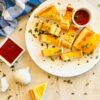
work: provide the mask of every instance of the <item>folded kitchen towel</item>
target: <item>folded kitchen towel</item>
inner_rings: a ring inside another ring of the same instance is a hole
[[[6,36],[12,33],[16,27],[17,25],[17,19],[18,17],[26,14],[32,10],[32,9],[40,4],[44,1],[46,0],[0,0],[0,36]]]

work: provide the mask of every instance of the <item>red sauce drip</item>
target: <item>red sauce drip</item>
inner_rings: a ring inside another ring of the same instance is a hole
[[[21,48],[10,39],[8,39],[0,49],[0,55],[4,58],[10,63],[11,63],[17,58],[19,54],[23,51],[22,48]]]
[[[90,19],[90,17],[89,13],[85,10],[80,10],[76,12],[74,18],[75,22],[80,25],[84,25],[88,23]]]

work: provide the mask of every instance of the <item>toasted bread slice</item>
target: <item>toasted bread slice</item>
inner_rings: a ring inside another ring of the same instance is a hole
[[[70,60],[76,58],[80,58],[84,55],[82,55],[82,51],[72,51],[70,52],[69,52],[61,54],[61,59],[64,61]]]
[[[79,27],[75,26],[77,25],[72,24],[71,25],[68,31],[64,36],[66,43],[68,43],[70,45],[70,49],[75,39],[78,32]]]
[[[44,43],[50,44],[55,46],[59,46],[60,48],[61,44],[61,39],[58,38],[51,35],[42,34],[41,36],[40,34],[40,41],[42,42],[46,42]]]
[[[93,33],[95,34],[91,35],[88,39],[87,37],[87,41],[86,39],[83,44],[81,46],[82,51],[86,54],[90,54],[93,53],[96,48],[100,42],[100,35],[98,34]]]
[[[45,33],[51,34],[55,36],[59,36],[61,31],[61,29],[57,24],[53,24],[49,25],[51,24],[46,22],[40,21],[37,25],[37,29],[40,31],[47,32]]]
[[[93,36],[94,32],[88,28],[86,27],[84,28],[83,28],[81,32],[80,32],[73,45],[73,47],[75,47],[77,49],[81,49],[81,48],[84,43],[85,40],[86,42],[87,38],[89,38],[92,34]]]
[[[42,55],[45,56],[49,57],[56,56],[60,55],[62,53],[62,49],[60,48],[50,48],[42,50]]]
[[[48,32],[50,29],[50,24],[45,22],[44,21],[41,28],[41,32],[42,31]]]
[[[68,48],[71,46],[67,43],[69,42],[67,42],[63,39],[56,37],[55,37],[51,35],[42,34],[41,36],[40,34],[40,40],[41,42],[45,42],[45,43],[49,44],[60,47],[62,46]]]
[[[38,30],[41,30],[43,23],[43,21],[39,21],[37,24],[36,22],[37,26],[36,26]]]
[[[53,24],[50,26],[50,30],[47,32],[55,36],[59,36],[61,31],[61,29],[58,25],[57,27],[57,24]]]
[[[50,5],[50,6],[44,9],[37,14],[37,16],[42,17],[48,19],[50,19],[56,21],[61,21],[60,15],[58,11],[54,5]]]
[[[72,16],[74,9],[74,7],[73,9],[70,3],[67,7],[66,13],[65,14],[61,21],[60,27],[64,30],[68,30],[71,24],[72,20]]]

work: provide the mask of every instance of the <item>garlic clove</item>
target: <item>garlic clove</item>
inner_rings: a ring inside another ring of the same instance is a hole
[[[20,83],[26,85],[30,83],[31,81],[31,76],[29,71],[29,67],[21,69],[20,69],[16,71],[15,70],[14,76],[15,80]]]
[[[2,77],[0,80],[0,86],[1,84],[0,88],[1,87],[0,91],[2,92],[6,92],[9,87],[9,84],[6,78],[7,77]]]

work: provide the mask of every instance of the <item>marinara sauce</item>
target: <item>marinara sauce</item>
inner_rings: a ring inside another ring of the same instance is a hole
[[[90,19],[90,14],[88,13],[89,12],[83,9],[78,10],[75,14],[74,19],[76,23],[80,25],[84,25],[88,23]]]
[[[21,48],[15,43],[10,39],[8,37],[8,39],[0,49],[0,55],[10,63],[12,63],[19,55],[23,50],[21,49],[23,48]]]

